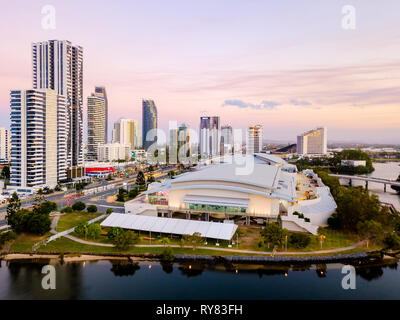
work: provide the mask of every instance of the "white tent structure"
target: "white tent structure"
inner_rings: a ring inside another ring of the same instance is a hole
[[[101,223],[101,226],[106,227],[120,227],[120,228],[133,230],[167,234],[184,235],[192,235],[196,232],[200,233],[202,237],[206,238],[222,240],[231,240],[238,227],[236,224],[230,223],[221,223],[201,221],[197,221],[184,219],[168,218],[148,216],[113,213]]]

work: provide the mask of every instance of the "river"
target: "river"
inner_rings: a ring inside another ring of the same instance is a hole
[[[394,190],[387,186],[387,192],[384,192],[383,184],[369,182],[368,187],[369,190],[378,196],[381,202],[393,204],[396,210],[400,211],[400,196]],[[368,176],[376,178],[380,178],[387,179],[396,180],[400,173],[400,162],[388,162],[386,163],[375,163],[373,164],[375,171]],[[352,185],[355,186],[365,186],[365,182],[361,181],[353,180]],[[341,184],[348,184],[348,180],[344,179],[340,179]]]
[[[100,261],[65,263],[66,264],[53,263],[56,271],[56,290],[43,290],[41,284],[44,275],[41,273],[42,267],[50,261],[37,259],[26,261],[0,261],[0,299],[162,299],[212,299],[296,299],[400,299],[400,272],[397,263],[375,266],[362,265],[356,267],[356,290],[344,290],[341,285],[342,280],[345,275],[341,273],[342,264],[296,266],[275,266],[245,265],[230,267],[219,265],[192,264],[188,263],[165,265],[150,261],[134,263],[110,261],[106,260]]]

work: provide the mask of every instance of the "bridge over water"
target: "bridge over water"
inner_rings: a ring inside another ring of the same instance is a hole
[[[345,175],[341,174],[328,174],[331,176],[336,177],[340,179],[345,179],[349,180],[349,184],[351,187],[353,179],[354,180],[365,181],[365,188],[368,189],[368,182],[379,183],[384,185],[384,193],[385,191],[386,193],[387,185],[392,186],[396,186],[400,187],[400,182],[393,180],[378,178],[362,176]]]

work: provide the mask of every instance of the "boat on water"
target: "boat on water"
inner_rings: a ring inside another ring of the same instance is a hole
[[[399,193],[400,193],[400,186],[396,186],[392,185],[391,188]],[[396,182],[400,182],[400,174],[396,180]]]

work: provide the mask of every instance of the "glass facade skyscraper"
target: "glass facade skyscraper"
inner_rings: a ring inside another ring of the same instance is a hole
[[[146,137],[149,131],[153,129],[157,129],[157,109],[155,104],[153,100],[142,100],[142,145],[143,149],[147,150],[153,143],[157,141],[157,137],[154,139],[150,139],[150,141],[147,141]]]

